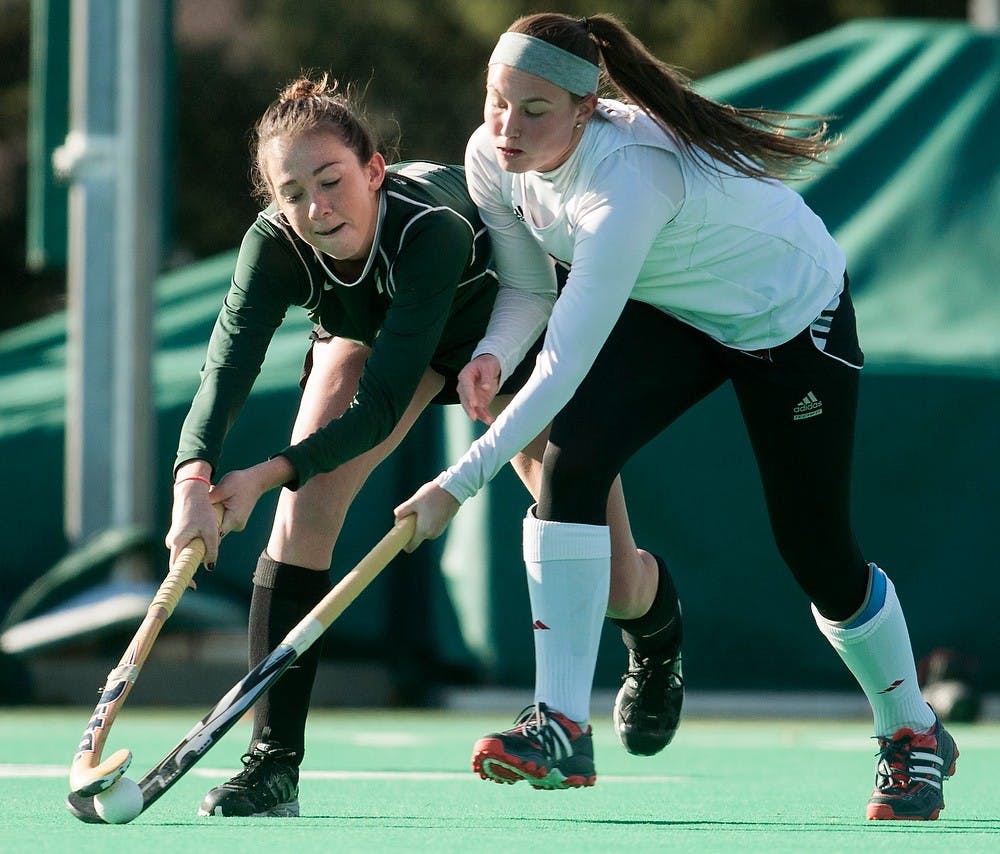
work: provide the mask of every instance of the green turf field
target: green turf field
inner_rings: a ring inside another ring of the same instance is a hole
[[[442,712],[320,711],[311,716],[298,819],[214,819],[195,816],[202,793],[234,772],[249,735],[249,724],[241,722],[178,783],[129,826],[86,825],[63,809],[69,763],[91,708],[0,710],[0,850],[7,852],[238,852],[511,852],[839,852],[843,851],[956,852],[1000,851],[1000,795],[992,772],[1000,765],[1000,724],[952,726],[961,751],[957,774],[946,786],[947,808],[934,823],[868,823],[862,816],[873,778],[874,750],[863,722],[686,720],[673,744],[657,758],[632,758],[619,747],[607,719],[594,721],[598,784],[590,790],[550,792],[483,782],[468,770],[469,751],[477,736],[509,724],[507,716]],[[112,732],[104,755],[122,746],[133,749],[135,779],[166,753],[208,709],[171,710],[160,713],[126,707]]]

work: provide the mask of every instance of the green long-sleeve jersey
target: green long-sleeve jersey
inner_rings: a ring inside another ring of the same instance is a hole
[[[496,279],[490,266],[489,239],[466,189],[462,168],[417,161],[390,166],[381,190],[375,242],[362,274],[354,283],[338,280],[328,259],[299,238],[273,206],[258,216],[241,243],[233,278],[210,339],[199,388],[182,427],[175,467],[191,459],[202,459],[216,467],[224,441],[251,390],[273,335],[291,306],[302,306],[312,320],[334,336],[355,340],[372,348],[353,402],[344,414],[302,441],[277,452],[292,462],[298,477],[287,486],[295,489],[316,474],[328,471],[381,443],[398,423],[428,365],[451,379],[467,363],[476,344],[482,338],[496,296]]]

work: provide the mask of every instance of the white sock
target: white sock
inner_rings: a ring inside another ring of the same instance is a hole
[[[934,714],[921,695],[906,622],[892,582],[883,573],[885,584],[885,600],[880,609],[869,619],[857,626],[855,617],[843,622],[834,622],[826,619],[812,606],[813,616],[818,626],[857,680],[872,706],[876,736],[888,737],[905,727],[921,733],[935,724]],[[882,573],[881,569],[871,563],[872,573]],[[859,613],[867,612],[865,604]]]
[[[523,546],[532,614],[536,665],[535,703],[542,702],[580,724],[588,721],[593,678],[609,593],[611,548],[609,528],[605,526],[539,521],[531,507],[524,521]]]

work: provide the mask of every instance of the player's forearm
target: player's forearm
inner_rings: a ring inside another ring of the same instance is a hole
[[[501,367],[501,382],[507,379],[546,325],[555,301],[555,295],[524,291],[509,287],[501,287],[485,334],[471,357],[488,354],[496,357]]]
[[[298,475],[295,467],[288,458],[279,454],[264,462],[252,467],[249,471],[253,474],[260,488],[261,494],[276,488],[297,480]]]

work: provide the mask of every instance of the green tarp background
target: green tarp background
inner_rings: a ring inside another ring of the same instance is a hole
[[[1000,143],[1000,38],[960,24],[870,20],[847,25],[700,82],[701,91],[733,104],[832,114],[845,141],[826,168],[798,187],[845,247],[866,355],[854,477],[856,529],[865,552],[893,577],[907,615],[917,657],[944,646],[978,657],[983,687],[1000,689],[1000,635],[994,613],[1000,599],[999,470],[1000,453]],[[684,601],[686,677],[691,688],[847,689],[853,683],[813,625],[807,603],[781,562],[771,539],[756,471],[732,393],[723,388],[632,460],[623,475],[637,541],[669,559]],[[455,665],[494,683],[528,685],[533,679],[532,636],[520,552],[520,521],[529,500],[515,478],[507,471],[460,512],[447,538],[398,561],[331,629],[327,655],[380,655],[400,646],[418,670]],[[65,316],[55,315],[0,336],[0,444],[6,489],[0,495],[5,546],[0,555],[0,612],[68,551],[61,529],[65,375]],[[169,525],[170,470],[178,428],[195,389],[203,351],[236,255],[232,252],[163,276],[156,286],[155,387],[161,532]],[[460,409],[430,414],[368,484],[353,509],[335,557],[335,567],[348,569],[392,524],[391,508],[462,450],[473,434]],[[249,465],[284,446],[297,404],[297,380],[309,323],[298,313],[276,334],[264,371],[226,449],[223,468]],[[199,589],[246,603],[255,559],[266,542],[274,496],[260,504],[246,532],[227,538],[217,571],[199,576]],[[598,665],[597,685],[616,686],[624,658],[614,630],[607,628]]]

